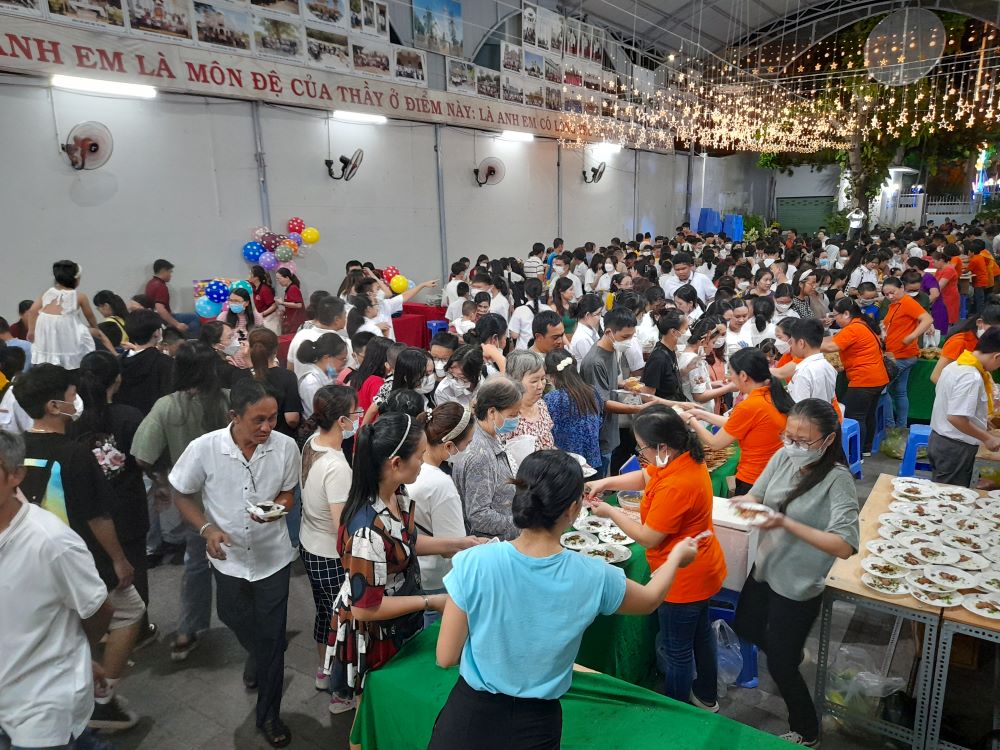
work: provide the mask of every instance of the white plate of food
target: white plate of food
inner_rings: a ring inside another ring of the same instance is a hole
[[[879,522],[889,525],[909,533],[926,533],[933,529],[933,524],[926,520],[894,513],[888,513],[879,515]]]
[[[931,565],[924,569],[925,576],[935,583],[945,588],[958,589],[974,588],[978,584],[979,576],[952,566],[940,565]]]
[[[908,479],[898,484],[894,484],[894,489],[891,495],[893,499],[904,501],[927,501],[937,498],[937,491],[932,483],[918,483]]]
[[[978,574],[976,587],[985,592],[990,593],[1000,594],[1000,570],[995,569],[991,569]]]
[[[952,563],[953,566],[967,571],[982,571],[990,567],[990,562],[982,555],[969,551],[959,550],[959,559]]]
[[[865,543],[866,549],[874,555],[882,557],[887,552],[894,552],[902,550],[901,546],[894,542],[880,538],[871,540]]]
[[[943,515],[931,508],[933,501],[921,502],[895,501],[889,504],[889,508],[890,512],[900,514],[905,516],[919,518],[934,523],[938,523],[942,520]]]
[[[970,612],[992,620],[1000,620],[1000,595],[982,593],[984,594],[970,594],[965,597],[962,603],[963,607]]]
[[[624,546],[616,544],[599,544],[581,550],[581,554],[598,559],[613,564],[624,562],[631,558],[631,550]]]
[[[968,507],[962,504],[956,503],[952,501],[942,500],[934,500],[926,502],[925,506],[932,512],[943,516],[947,516],[957,514],[964,514],[968,512]]]
[[[992,563],[1000,565],[1000,549],[989,549],[984,552],[980,554]]]
[[[884,559],[896,566],[910,570],[922,569],[928,564],[908,549],[901,549],[894,550],[887,550],[880,556]]]
[[[902,596],[910,593],[909,589],[902,579],[886,579],[880,578],[869,573],[862,573],[861,580],[864,585],[877,593],[890,596]]]
[[[915,477],[894,477],[890,480],[895,490],[905,487],[916,485],[923,485],[933,488],[937,486],[929,479],[913,476]]]
[[[896,527],[885,525],[879,526],[878,533],[882,539],[889,541],[897,542],[897,538],[908,535],[904,532]]]
[[[870,556],[861,560],[861,566],[863,570],[879,578],[894,579],[904,578],[909,573],[909,569],[901,566],[896,565],[881,557],[874,556]]]
[[[576,530],[596,534],[605,529],[609,528],[612,524],[612,520],[591,515],[583,516],[577,518],[573,525]]]
[[[1000,489],[997,490],[991,490],[985,493],[987,494],[981,499],[985,500],[987,499],[996,501],[1000,501]]]
[[[980,538],[988,545],[988,548],[996,548],[1000,547],[1000,532],[992,532]]]
[[[1000,500],[987,497],[983,497],[976,504],[981,511],[993,510],[992,511],[1000,512]]]
[[[980,497],[979,493],[975,490],[961,487],[945,485],[940,485],[937,490],[936,494],[939,499],[949,501],[966,504],[973,503],[977,501]]]
[[[983,519],[994,524],[994,526],[1000,527],[1000,505],[995,507],[991,506],[977,509],[973,514],[978,518]]]
[[[954,587],[942,586],[936,583],[926,576],[923,571],[913,571],[903,579],[911,589],[918,589],[927,593],[937,594],[958,590]]]
[[[936,593],[929,593],[916,588],[911,588],[910,594],[919,601],[930,606],[946,608],[961,606],[965,596],[961,593],[957,591],[953,591]]]
[[[952,516],[944,519],[944,525],[948,528],[954,531],[981,536],[989,534],[994,531],[993,524],[983,519],[972,516],[964,515],[960,516]]]
[[[743,519],[749,521],[751,525],[760,525],[766,522],[770,517],[774,515],[774,511],[769,507],[763,504],[748,502],[738,502],[732,504],[733,509],[738,516]]]
[[[579,454],[567,452],[569,456],[570,456],[580,464],[584,478],[586,479],[597,473],[597,470],[589,465],[585,457]]]
[[[893,542],[905,547],[910,548],[922,545],[940,543],[932,535],[919,533],[902,533],[893,539]]]
[[[916,557],[928,564],[935,565],[950,565],[959,559],[959,551],[945,546],[939,543],[928,544],[916,545],[910,547],[910,552]]]
[[[560,542],[563,547],[575,551],[579,551],[594,547],[598,545],[598,539],[594,534],[584,531],[576,531],[562,534],[560,538]]]
[[[248,510],[250,515],[260,520],[270,520],[282,517],[288,514],[288,510],[282,503],[262,502],[252,506]]]
[[[989,547],[984,540],[971,534],[949,530],[941,533],[940,538],[943,543],[951,547],[962,550],[980,553],[986,551]]]
[[[618,527],[612,525],[597,532],[597,535],[601,542],[608,544],[627,545],[635,543],[635,540],[630,537]]]

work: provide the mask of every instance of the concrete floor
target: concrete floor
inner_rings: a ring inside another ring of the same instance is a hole
[[[244,653],[230,632],[213,616],[212,627],[186,662],[177,665],[169,659],[169,646],[177,621],[181,566],[164,565],[151,571],[151,617],[161,628],[160,640],[133,655],[135,664],[120,688],[130,707],[143,717],[138,727],[112,738],[121,750],[187,750],[197,748],[213,750],[268,748],[254,728],[255,693],[246,692],[241,681]],[[328,695],[314,690],[313,677],[318,660],[311,634],[314,611],[309,585],[300,564],[294,565],[290,589],[289,630],[283,716],[293,732],[292,748],[346,748],[353,713],[331,716],[328,711]],[[771,733],[788,731],[784,706],[766,670],[766,659],[762,656],[760,666],[760,686],[753,690],[734,688],[721,700],[722,714]],[[843,638],[867,650],[878,666],[881,662],[891,627],[891,618],[856,615],[851,606],[836,608],[831,655],[835,655]],[[959,699],[954,701],[967,714],[981,714],[992,686],[992,668],[982,668],[977,672],[964,672],[953,683]],[[886,747],[886,741],[849,734],[828,717],[823,742],[825,750],[857,750]],[[857,483],[859,497],[866,498],[879,472],[896,474],[898,462],[877,456],[865,460],[865,478]],[[914,653],[909,630],[904,628],[891,674],[907,678]],[[806,681],[813,685],[818,624],[807,645]]]

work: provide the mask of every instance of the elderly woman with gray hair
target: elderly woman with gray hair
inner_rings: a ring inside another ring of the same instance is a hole
[[[510,439],[526,436],[535,439],[534,451],[555,448],[553,436],[553,422],[542,396],[546,385],[546,376],[544,370],[544,359],[542,355],[526,349],[513,351],[507,358],[506,375],[523,386],[524,393],[519,414],[520,420]]]
[[[513,466],[501,441],[513,434],[519,423],[523,391],[521,384],[502,374],[486,379],[475,392],[472,407],[476,425],[468,448],[453,458],[453,479],[463,501],[468,529],[472,535],[513,540],[519,533],[513,521],[511,506],[515,489],[511,482],[514,476]]]

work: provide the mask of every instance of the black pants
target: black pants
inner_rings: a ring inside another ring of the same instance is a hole
[[[748,494],[753,486],[752,483],[745,482],[739,479],[735,479],[734,490],[735,496],[742,496]]]
[[[870,453],[872,449],[872,443],[876,428],[875,414],[877,403],[884,388],[884,387],[848,387],[842,400],[846,418],[853,419],[859,423],[861,435],[862,452]]]
[[[818,737],[819,728],[816,710],[807,685],[799,670],[805,641],[820,611],[822,595],[805,601],[791,600],[776,593],[765,583],[755,581],[751,574],[747,579],[741,592],[734,622],[734,630],[744,640],[755,644],[766,653],[768,669],[788,709],[790,729],[810,742]]]
[[[290,565],[265,578],[253,582],[223,574],[213,567],[217,588],[217,609],[220,620],[233,631],[242,646],[254,660],[257,666],[258,694],[256,710],[256,723],[259,728],[268,720],[278,718],[280,711],[284,672],[284,657],[286,642],[286,628]]]
[[[559,700],[527,699],[475,690],[460,677],[435,723],[428,750],[511,750],[559,750],[562,726],[562,712]]]
[[[937,483],[956,485],[963,487],[969,487],[973,479],[975,460],[980,444],[971,444],[946,437],[932,431],[929,437],[927,451],[928,459],[932,466],[932,480]]]

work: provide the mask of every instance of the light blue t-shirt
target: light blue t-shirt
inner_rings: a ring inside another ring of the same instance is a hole
[[[469,636],[462,653],[460,674],[473,689],[523,698],[558,699],[570,688],[572,668],[584,631],[599,614],[613,614],[624,600],[626,581],[623,569],[566,550],[545,558],[528,557],[518,552],[510,542],[480,545],[454,555],[452,570],[443,580],[452,601],[468,616]]]

